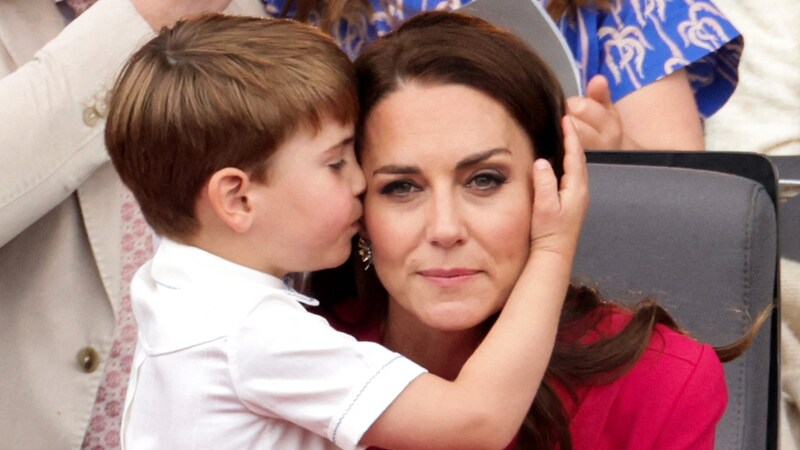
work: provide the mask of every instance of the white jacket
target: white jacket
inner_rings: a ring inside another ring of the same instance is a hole
[[[154,34],[128,0],[101,0],[68,27],[52,0],[1,0],[0,5],[0,221],[0,449],[79,449],[103,371],[103,363],[112,343],[114,311],[120,300],[120,201],[122,185],[108,160],[103,141],[105,95],[126,58]],[[263,6],[256,0],[240,0],[233,10],[263,15]],[[95,359],[96,369],[86,372],[78,358]]]

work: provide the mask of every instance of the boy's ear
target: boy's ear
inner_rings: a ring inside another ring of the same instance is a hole
[[[206,186],[209,203],[215,214],[229,227],[237,233],[243,233],[249,230],[254,220],[252,199],[250,199],[252,183],[247,173],[237,168],[229,167],[215,172],[210,178]]]

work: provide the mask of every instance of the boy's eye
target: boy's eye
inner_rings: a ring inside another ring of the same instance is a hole
[[[409,180],[399,180],[388,183],[380,189],[380,194],[385,195],[398,197],[402,197],[412,194],[410,193],[421,191],[421,188],[411,181]]]
[[[337,161],[328,165],[330,167],[335,170],[340,170],[345,164],[345,160],[343,159],[341,159]]]
[[[507,177],[502,174],[494,172],[483,172],[477,174],[468,181],[467,186],[469,187],[473,187],[479,190],[488,190],[493,189],[503,184],[507,181]]]

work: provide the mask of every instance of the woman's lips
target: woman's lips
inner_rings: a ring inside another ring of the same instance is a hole
[[[435,268],[431,269],[421,270],[417,273],[428,281],[438,286],[445,287],[457,286],[470,281],[481,272],[479,270],[460,268]]]

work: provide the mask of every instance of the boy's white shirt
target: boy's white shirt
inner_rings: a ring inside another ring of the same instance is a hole
[[[140,331],[123,415],[122,448],[240,449],[245,448],[305,449],[336,448],[356,448],[362,435],[409,383],[426,370],[407,359],[377,344],[356,341],[353,337],[336,331],[322,318],[306,311],[300,303],[313,304],[317,302],[288,289],[280,279],[236,264],[202,250],[164,239],[153,259],[138,271],[132,283],[132,305]]]

